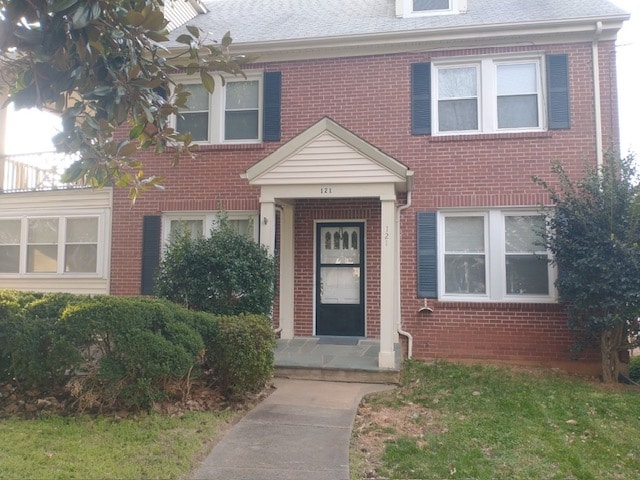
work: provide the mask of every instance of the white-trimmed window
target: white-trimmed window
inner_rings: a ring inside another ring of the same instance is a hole
[[[190,77],[175,79],[184,83],[185,88],[190,94],[187,102],[188,108],[181,108],[174,121],[175,128],[180,132],[191,132],[194,143],[207,144],[238,143],[257,143],[262,141],[263,102],[262,95],[262,74],[256,73],[248,73],[246,79],[226,79],[225,84],[217,83],[213,93],[207,92],[203,85],[194,83],[185,83],[195,79]]]
[[[176,235],[187,231],[191,236],[197,236],[201,235],[208,236],[212,229],[217,227],[219,220],[219,212],[168,212],[163,215],[162,222],[162,229],[163,245],[168,245]],[[225,213],[227,221],[232,228],[238,232],[258,242],[258,212],[252,211],[230,211]]]
[[[549,254],[540,243],[540,233],[546,227],[543,215],[529,211],[492,209],[487,211],[455,212],[440,212],[438,219],[439,245],[438,271],[439,285],[439,298],[443,300],[484,301],[549,302],[556,300],[553,283],[555,271],[549,261]]]
[[[104,270],[104,251],[106,247],[105,230],[106,213],[97,212],[93,214],[10,218],[0,218],[0,275],[49,275],[80,276],[101,274]]]
[[[467,0],[396,0],[396,10],[397,16],[407,17],[452,14],[460,13],[466,11]]]
[[[434,62],[432,72],[432,82],[435,87],[432,108],[434,115],[434,135],[466,134],[529,131],[539,131],[545,128],[543,93],[543,83],[542,58],[532,57],[495,59],[485,58],[462,62],[456,61]]]

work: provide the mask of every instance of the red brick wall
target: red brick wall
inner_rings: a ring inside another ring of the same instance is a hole
[[[146,192],[132,207],[123,190],[115,193],[111,292],[118,295],[139,293],[142,216],[175,210],[258,209],[259,190],[240,177],[241,173],[326,115],[415,171],[413,206],[402,214],[401,284],[404,326],[415,335],[415,354],[422,358],[433,357],[549,361],[567,361],[570,341],[562,314],[548,305],[462,304],[438,304],[430,317],[417,316],[415,261],[415,212],[457,206],[536,206],[547,201],[546,195],[531,181],[531,175],[540,175],[551,181],[550,162],[559,159],[570,173],[579,174],[585,164],[595,164],[595,131],[591,43],[567,45],[506,47],[289,62],[255,65],[268,71],[282,71],[282,141],[244,146],[219,146],[202,148],[195,159],[184,159],[178,168],[171,168],[171,155],[145,154],[146,172],[166,176],[166,190]],[[536,133],[477,135],[440,138],[410,135],[410,64],[448,56],[530,52],[569,54],[571,90],[571,129]],[[379,250],[374,226],[379,225],[378,202],[367,201],[331,203],[325,211],[319,201],[299,201],[296,216],[296,335],[311,335],[313,258],[300,245],[312,245],[313,219],[360,218],[367,219],[367,333],[377,337],[379,329],[377,270]],[[617,145],[617,107],[608,102],[616,98],[613,41],[600,44],[602,119],[605,147]]]

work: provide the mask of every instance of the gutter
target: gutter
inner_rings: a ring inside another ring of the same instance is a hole
[[[601,39],[603,31],[602,21],[598,21],[595,26],[595,35],[592,44],[593,77],[594,91],[594,104],[595,126],[595,134],[596,162],[597,170],[600,172],[604,164],[603,145],[601,101],[600,88],[599,50],[599,40]]]
[[[396,315],[397,321],[397,333],[407,338],[407,355],[408,359],[412,359],[413,338],[410,333],[402,329],[402,314],[400,276],[401,271],[400,264],[400,254],[401,250],[400,233],[400,221],[401,213],[412,205],[412,193],[414,181],[414,172],[410,170],[407,173],[407,200],[405,205],[402,205],[397,208],[396,223],[396,250],[396,287],[397,309]]]

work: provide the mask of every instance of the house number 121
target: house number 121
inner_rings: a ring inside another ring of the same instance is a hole
[[[332,188],[330,187],[321,187],[320,189],[320,193],[323,194],[331,194],[332,192]]]

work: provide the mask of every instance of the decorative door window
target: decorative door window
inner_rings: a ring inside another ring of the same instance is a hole
[[[358,226],[332,227],[321,227],[320,232],[321,237],[320,266],[320,301],[324,304],[360,304],[360,299],[361,266],[360,264],[361,252],[360,230]]]

